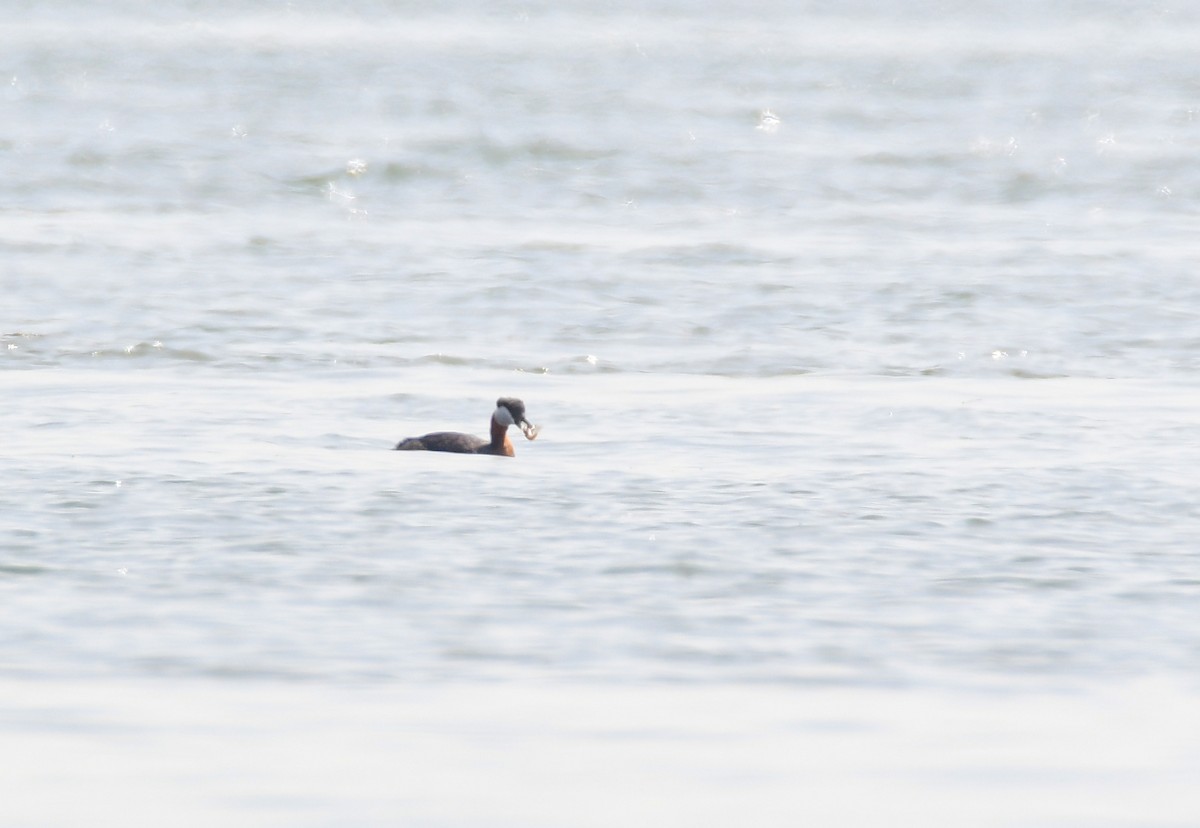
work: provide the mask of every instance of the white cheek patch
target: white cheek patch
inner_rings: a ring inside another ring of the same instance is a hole
[[[505,427],[510,426],[515,424],[512,416],[509,410],[502,406],[498,406],[495,410],[493,416],[494,421]]]

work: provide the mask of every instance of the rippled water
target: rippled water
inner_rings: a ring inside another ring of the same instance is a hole
[[[75,822],[141,783],[131,824],[381,824],[818,824],[1183,825],[1197,813],[1197,668],[1200,285],[1195,273],[1200,133],[1196,13],[1185,7],[1007,4],[763,5],[752,13],[728,3],[413,5],[362,1],[336,11],[300,4],[27,5],[1,25],[0,380],[5,402],[0,501],[0,733],[29,761],[10,761],[10,812],[21,826]],[[521,395],[543,434],[509,460],[387,451],[399,438],[445,428],[483,433],[495,397]],[[864,784],[878,799],[848,807]],[[447,778],[480,792],[462,799]]]

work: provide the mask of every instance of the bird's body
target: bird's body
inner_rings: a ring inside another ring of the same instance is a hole
[[[523,401],[513,398],[500,398],[491,419],[490,428],[490,440],[459,432],[437,432],[402,440],[396,445],[395,450],[421,450],[460,453],[511,456],[515,455],[513,444],[507,435],[508,425],[518,425],[528,440],[535,439],[539,429],[526,419]]]
[[[461,432],[437,432],[417,437],[407,438],[397,443],[396,450],[420,450],[476,454],[488,454],[514,456],[514,447],[506,433],[501,435],[499,442],[487,440]]]

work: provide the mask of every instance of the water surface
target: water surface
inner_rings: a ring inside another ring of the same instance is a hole
[[[1197,547],[1198,371],[1196,14],[1183,7],[1009,4],[761,4],[453,4],[436,8],[363,1],[332,10],[308,4],[30,4],[1,25],[0,376],[5,405],[0,502],[0,729],[26,760],[8,762],[10,812],[20,825],[57,825],[120,806],[128,824],[423,824],[795,824],[1184,825],[1196,812]],[[388,452],[399,438],[445,428],[482,433],[499,395],[522,396],[543,434],[511,460]]]

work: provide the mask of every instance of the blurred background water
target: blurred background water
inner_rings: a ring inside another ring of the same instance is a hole
[[[0,385],[5,393],[0,521],[0,706],[11,825],[58,825],[119,806],[127,824],[333,825],[798,824],[1185,825],[1200,808],[1190,782],[1200,768],[1197,468],[1200,289],[1195,267],[1200,177],[1200,13],[1185,5],[1132,2],[644,3],[179,3],[14,3],[0,26]],[[399,438],[442,428],[483,433],[497,396],[521,395],[543,435],[512,460],[387,452]]]

